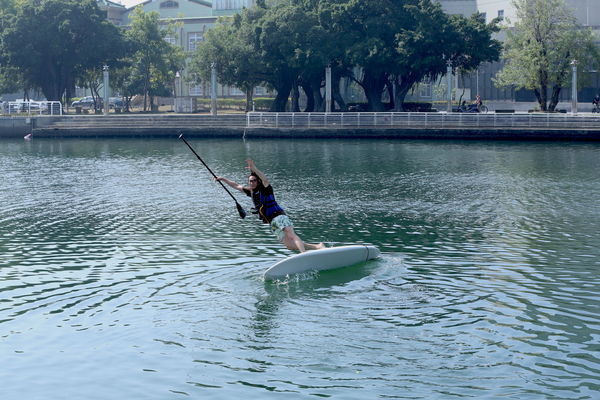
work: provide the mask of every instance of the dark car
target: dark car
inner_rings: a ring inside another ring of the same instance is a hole
[[[112,108],[122,109],[124,105],[122,98],[118,97],[110,97],[109,100],[109,106]]]
[[[94,100],[92,96],[87,96],[80,99],[73,102],[72,102],[71,106],[74,107],[81,107],[87,109],[95,108],[94,107]]]

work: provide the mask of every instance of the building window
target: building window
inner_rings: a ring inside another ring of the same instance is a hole
[[[213,0],[215,10],[236,10],[241,9],[244,7],[249,8],[254,4],[254,0]]]
[[[504,10],[498,10],[498,19],[499,17],[502,21],[504,18]]]
[[[202,41],[203,39],[203,33],[199,32],[193,32],[188,34],[188,50],[191,52],[195,51],[197,46],[197,43]]]
[[[162,1],[164,2],[160,3],[159,8],[164,9],[171,8],[169,9],[177,8],[179,7],[178,2],[172,0],[168,0],[166,1]]]
[[[431,83],[420,83],[419,86],[419,96],[423,98],[431,98],[432,96],[432,87]]]
[[[486,12],[482,12],[481,15],[485,23],[487,20],[487,14]]]
[[[232,96],[241,96],[245,95],[245,93],[239,89],[235,87],[229,87],[229,95]]]
[[[172,45],[177,45],[177,42],[176,37],[172,36],[166,36],[164,40],[168,43]]]

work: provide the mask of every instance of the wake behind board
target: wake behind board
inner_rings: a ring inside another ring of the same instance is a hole
[[[317,271],[334,269],[348,266],[367,261],[379,256],[380,252],[377,247],[369,245],[349,245],[309,251],[291,256],[278,262],[269,268],[263,275],[265,280],[277,279],[290,275],[313,270]]]

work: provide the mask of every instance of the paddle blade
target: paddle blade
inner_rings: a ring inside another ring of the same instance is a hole
[[[244,219],[246,216],[247,215],[245,211],[240,204],[236,202],[236,206],[239,214],[242,219]]]

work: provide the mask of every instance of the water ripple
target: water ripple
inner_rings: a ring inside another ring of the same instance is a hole
[[[8,141],[0,143],[3,203],[0,207],[0,355],[9,369],[0,369],[4,398],[88,398],[265,397],[412,398],[593,398],[600,390],[600,307],[597,246],[600,185],[598,147],[582,145],[462,143],[306,141],[200,141],[195,144],[218,173],[243,181],[243,160],[251,155],[267,168],[280,202],[286,207],[303,239],[337,244],[374,243],[384,251],[378,260],[335,271],[305,273],[275,282],[264,282],[260,274],[276,261],[290,255],[253,216],[241,221],[231,200],[178,141],[35,141],[27,143]],[[249,209],[249,200],[240,195],[239,200]]]

